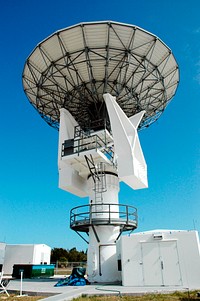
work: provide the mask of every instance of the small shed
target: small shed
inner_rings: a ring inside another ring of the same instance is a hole
[[[23,265],[38,265],[42,264],[49,265],[50,263],[51,248],[48,246],[44,244],[15,244],[11,245],[7,244],[5,250],[5,255],[4,264],[3,268],[6,275],[11,275],[13,272],[13,266],[16,265],[22,264]]]
[[[198,231],[158,230],[145,232],[133,234],[129,236],[122,236],[118,243],[117,248],[119,262],[118,266],[121,267],[122,285],[127,286],[177,286],[177,288],[182,287],[190,289],[200,289],[200,249]]]

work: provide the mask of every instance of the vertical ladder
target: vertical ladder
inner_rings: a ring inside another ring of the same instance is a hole
[[[95,200],[94,200],[96,205],[95,208],[96,214],[100,215],[102,214],[103,206],[103,193],[107,191],[106,181],[105,164],[106,163],[100,162],[96,165],[95,164],[91,154],[89,159],[86,155],[85,158],[91,175],[93,179],[93,183],[94,183],[93,189],[95,193]]]
[[[101,162],[99,162],[96,168],[97,176],[97,178],[98,180],[94,182],[95,200],[95,204],[99,206],[95,206],[96,212],[97,215],[101,215],[103,210],[103,193],[107,191],[106,182],[105,165],[105,163]]]

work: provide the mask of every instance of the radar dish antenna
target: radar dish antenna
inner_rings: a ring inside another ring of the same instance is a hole
[[[120,280],[120,273],[117,267],[116,243],[123,231],[134,230],[137,226],[137,209],[131,206],[119,204],[118,198],[119,186],[119,181],[123,181],[135,190],[148,187],[147,174],[147,168],[140,143],[137,131],[149,126],[157,120],[164,111],[170,101],[175,94],[179,80],[179,73],[178,66],[171,50],[156,36],[136,26],[109,21],[102,22],[81,23],[58,31],[37,45],[26,61],[23,72],[23,82],[24,90],[30,102],[44,120],[51,126],[59,130],[58,162],[59,170],[59,187],[78,196],[89,196],[89,205],[76,207],[71,210],[70,217],[70,227],[85,239],[82,233],[89,233],[88,264],[89,281],[109,282]]]
[[[91,23],[83,23],[58,31],[37,45],[27,60],[23,72],[23,86],[30,102],[38,111],[42,118],[53,127],[59,129],[60,107],[68,110],[83,129],[93,122],[103,118],[106,112],[102,94],[109,93],[117,98],[117,103],[129,118],[142,110],[147,111],[139,127],[143,128],[150,125],[158,119],[175,93],[179,79],[179,73],[176,61],[170,49],[158,38],[154,35],[136,26],[114,22],[95,22]]]

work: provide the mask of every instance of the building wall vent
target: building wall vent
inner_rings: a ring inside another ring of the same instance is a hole
[[[161,233],[154,233],[153,236],[154,239],[157,240],[162,240],[163,238],[163,234]]]

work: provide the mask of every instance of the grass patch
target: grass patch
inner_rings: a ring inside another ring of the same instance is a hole
[[[46,298],[46,296],[23,296],[19,298],[18,295],[14,294],[10,294],[9,298],[6,294],[0,294],[0,301],[35,301]]]
[[[74,299],[72,300],[77,301],[187,301],[198,300],[200,301],[200,297],[197,297],[197,291],[192,291],[190,292],[176,292],[168,294],[168,293],[145,294],[140,296],[102,296],[104,295],[98,296],[85,296]]]

